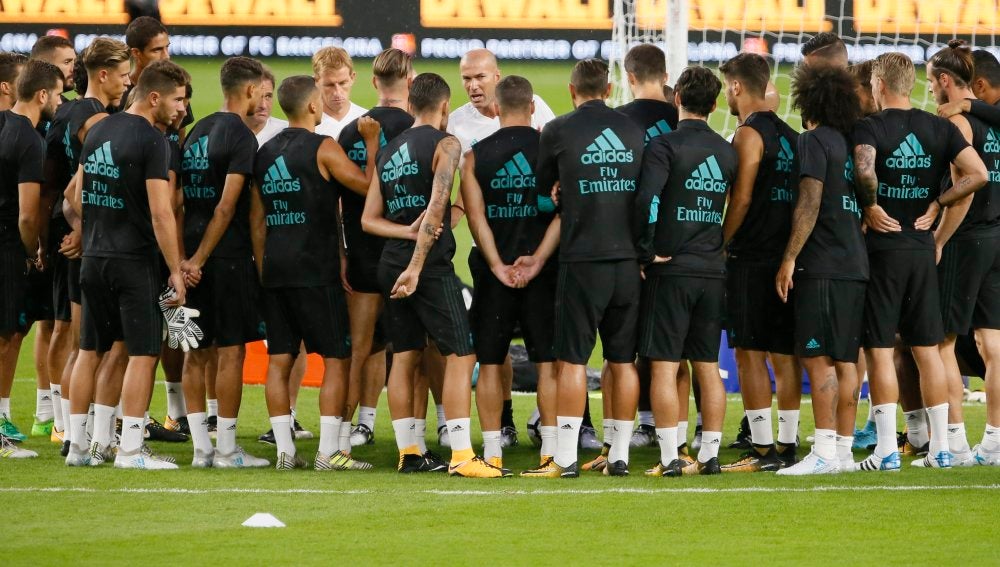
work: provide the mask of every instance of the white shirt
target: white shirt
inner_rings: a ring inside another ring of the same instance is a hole
[[[499,117],[489,118],[480,112],[469,102],[458,108],[449,115],[447,131],[458,138],[461,144],[463,154],[470,149],[473,144],[493,134],[501,128]],[[541,97],[534,95],[535,111],[532,116],[532,127],[541,130],[547,122],[555,118],[554,113]]]
[[[258,142],[258,147],[262,146],[280,132],[288,127],[288,122],[271,116],[267,120],[263,128],[255,135]]]
[[[347,113],[342,120],[338,120],[324,112],[320,124],[316,128],[315,132],[319,134],[329,136],[337,140],[343,128],[352,121],[357,119],[366,113],[368,110],[352,102],[350,107]]]

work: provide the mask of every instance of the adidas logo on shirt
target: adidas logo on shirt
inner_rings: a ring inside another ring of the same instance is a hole
[[[349,159],[358,163],[363,163],[368,159],[367,150],[364,140],[358,140],[347,153]],[[380,132],[379,137],[379,148],[384,147],[387,143],[384,132]]]
[[[709,156],[705,161],[701,163],[685,182],[685,188],[691,190],[706,191],[720,193],[725,193],[730,185],[725,180],[715,156]]]
[[[261,187],[261,191],[266,194],[297,192],[301,190],[300,179],[292,177],[288,170],[283,156],[279,156],[268,169]]]
[[[794,153],[788,140],[783,136],[779,136],[779,151],[777,156],[775,170],[782,172],[791,172],[794,158]]]
[[[182,168],[185,170],[205,170],[209,168],[208,155],[208,136],[202,136],[192,144],[185,149],[182,160]]]
[[[986,139],[982,149],[983,153],[1000,153],[1000,132],[993,128],[988,128],[986,135]]]
[[[66,156],[71,162],[74,161],[74,157],[73,152],[71,145],[71,137],[68,127],[65,131],[63,139],[64,151]]]
[[[646,130],[644,142],[647,144],[654,138],[661,135],[671,132],[672,130],[668,123],[664,120],[661,119]]]
[[[593,143],[587,146],[586,151],[581,158],[581,163],[587,165],[594,164],[617,163],[630,163],[634,162],[634,153],[625,146],[617,135],[609,128],[605,128],[595,139]]]
[[[413,162],[410,156],[407,142],[400,146],[383,167],[380,177],[383,182],[387,182],[394,181],[404,176],[415,175],[419,173],[419,168],[417,163]]]
[[[822,346],[820,344],[815,338],[811,338],[806,345],[806,349],[812,350],[817,349],[818,349]]]
[[[517,189],[535,187],[536,179],[530,164],[523,153],[519,151],[501,169],[497,171],[495,177],[490,183],[490,187],[494,189]]]
[[[910,133],[905,138],[891,156],[887,158],[885,163],[888,167],[898,169],[929,168],[931,165],[931,158],[925,154],[924,150],[920,142],[914,134]]]
[[[85,159],[84,168],[85,173],[104,176],[117,180],[120,176],[120,170],[114,163],[111,152],[110,141],[106,141]]]

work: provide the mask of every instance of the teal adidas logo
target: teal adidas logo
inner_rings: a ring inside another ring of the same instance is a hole
[[[794,153],[788,140],[783,136],[779,136],[779,149],[775,167],[776,171],[790,173],[792,170],[792,166],[794,159]]]
[[[718,193],[725,193],[729,187],[729,183],[725,179],[714,155],[709,157],[696,168],[685,182],[685,188],[691,190],[706,191]]]
[[[807,343],[806,345],[806,349],[809,350],[813,350],[821,348],[820,344],[815,338],[811,338]]]
[[[644,142],[647,144],[654,138],[672,131],[672,129],[666,120],[661,119],[651,126],[646,130]]]
[[[266,194],[297,192],[301,190],[301,184],[299,178],[293,178],[287,168],[284,157],[280,155],[268,169],[264,178],[264,182],[261,186],[261,191]]]
[[[404,176],[415,175],[419,173],[419,168],[417,163],[413,162],[410,156],[408,148],[408,143],[403,143],[389,159],[383,167],[380,177],[383,182],[387,182],[394,181]]]
[[[581,158],[581,163],[587,165],[594,164],[617,163],[634,163],[634,152],[626,147],[611,128],[606,128],[595,138],[594,142],[586,147],[586,151]]]
[[[182,169],[187,170],[206,170],[209,166],[208,158],[209,144],[208,136],[202,136],[197,140],[186,148],[182,157]]]
[[[524,154],[519,151],[500,169],[496,172],[495,176],[490,183],[490,187],[494,189],[518,189],[535,187],[536,179],[530,164]]]
[[[66,156],[71,162],[74,161],[74,154],[71,145],[71,137],[69,129],[67,127],[64,133],[63,139],[64,151]]]
[[[924,150],[921,143],[913,133],[909,133],[905,138],[891,156],[886,159],[886,165],[891,168],[898,169],[927,168],[931,167],[931,158],[925,154]]]
[[[347,153],[348,158],[353,161],[364,167],[364,162],[368,160],[367,149],[364,140],[358,140]],[[379,148],[384,147],[387,143],[384,132],[380,131],[379,138]]]
[[[648,220],[648,224],[653,224],[657,223],[658,219],[658,213],[660,202],[659,196],[654,195],[650,205]]]
[[[85,173],[104,176],[114,179],[120,178],[120,170],[115,164],[112,157],[110,141],[106,141],[91,154],[86,159],[84,166]]]
[[[844,178],[850,183],[854,183],[854,164],[853,157],[849,155],[845,163]]]
[[[1000,132],[993,128],[988,128],[986,135],[986,139],[983,146],[983,153],[1000,153]]]

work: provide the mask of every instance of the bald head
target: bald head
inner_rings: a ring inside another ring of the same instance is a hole
[[[468,96],[471,103],[479,112],[491,117],[495,116],[494,104],[496,83],[500,80],[500,73],[495,55],[487,49],[475,49],[468,52],[463,56],[460,62],[460,72],[464,89]]]

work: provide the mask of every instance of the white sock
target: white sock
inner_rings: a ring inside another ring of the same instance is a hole
[[[208,417],[218,417],[218,399],[207,399],[207,413]]]
[[[88,418],[87,414],[70,414],[70,425],[67,433],[71,442],[72,448],[76,453],[88,451],[89,445],[87,435],[87,424]]]
[[[271,417],[270,421],[274,435],[276,444],[276,451],[279,457],[283,453],[290,457],[296,455],[296,449],[291,429],[292,425],[292,419],[291,415],[280,415],[282,416]],[[189,423],[192,416],[196,414],[189,414]]]
[[[51,389],[36,389],[36,410],[35,415],[36,421],[43,422],[53,419],[54,416]]]
[[[610,446],[612,442],[613,434],[614,420],[607,418],[602,420],[602,425],[603,435],[602,440],[604,444]]]
[[[343,417],[327,416],[320,415],[320,431],[319,452],[324,456],[329,457],[338,451],[340,436],[341,425],[343,421]]]
[[[852,449],[854,438],[853,436],[848,436],[836,435],[836,443],[837,459],[842,462],[850,461],[853,462],[853,454]]]
[[[896,443],[896,412],[897,404],[893,403],[874,405],[873,414],[876,425],[877,441],[877,445],[874,451],[875,455],[881,458],[887,457],[898,450]]]
[[[0,418],[5,418],[11,421],[11,407],[10,398],[0,398]]]
[[[453,453],[459,451],[467,450],[472,448],[471,439],[471,418],[459,418],[457,419],[447,419],[446,422],[449,434],[450,446]]]
[[[748,420],[751,433],[752,444],[765,446],[774,444],[774,438],[771,415],[771,410],[770,407],[758,410],[746,410],[745,413]]]
[[[71,403],[69,399],[64,396],[61,400],[62,413],[64,425],[67,429],[69,426],[69,420],[72,413],[71,410]]]
[[[638,411],[638,421],[639,425],[655,426],[654,418],[652,411]]]
[[[873,412],[874,405],[872,404],[870,395],[869,393],[868,400],[869,406],[867,419],[866,420],[866,425],[875,423]]]
[[[422,456],[427,452],[426,439],[426,419],[414,419],[414,431],[415,443]]]
[[[350,422],[342,421],[339,433],[339,450],[347,454],[351,454],[352,449],[350,440],[352,427]]]
[[[904,413],[907,434],[907,438],[911,444],[916,448],[924,447],[929,441],[929,433],[927,427],[927,413],[922,407],[921,409],[905,412]]]
[[[571,417],[557,416],[557,439],[555,461],[560,467],[567,467],[577,462],[577,455],[579,432],[583,419],[582,417]],[[607,430],[611,420],[605,420],[605,430],[607,435]],[[612,438],[605,436],[605,442],[610,442]]]
[[[953,453],[967,453],[971,450],[967,438],[966,430],[964,422],[960,423],[948,424],[948,440],[949,450]]]
[[[484,443],[483,456],[484,459],[489,459],[493,457],[502,457],[501,436],[500,431],[483,431],[482,435]]]
[[[180,383],[165,382],[167,405],[167,415],[175,420],[187,415],[184,398],[182,384]]]
[[[360,406],[359,408],[358,421],[359,425],[364,425],[374,432],[377,409],[373,407]]]
[[[703,425],[702,413],[701,412],[697,412],[696,419],[696,426],[698,427],[702,427]]]
[[[796,443],[798,432],[798,427],[800,419],[800,410],[782,410],[778,409],[778,442],[788,445]]]
[[[688,427],[688,421],[679,421],[677,427],[677,441],[678,447],[685,445],[687,441]]]
[[[947,402],[932,407],[926,408],[926,413],[930,428],[930,439],[929,454],[932,458],[942,451],[949,451],[949,442],[948,425],[947,421],[949,404]]]
[[[207,412],[188,413],[188,421],[194,449],[204,454],[212,454],[214,451],[208,431]]]
[[[612,420],[615,424],[613,434],[613,438],[608,457],[609,462],[623,461],[628,465],[629,459],[630,442],[632,433],[633,420]]]
[[[985,451],[992,452],[1000,451],[1000,426],[994,426],[987,423],[981,443],[981,449]]]
[[[121,402],[119,402],[115,407],[115,414],[116,418],[120,419],[124,419],[124,416]],[[146,417],[148,418],[148,413],[147,411]]]
[[[539,425],[539,433],[541,441],[540,455],[552,457],[554,455],[557,443],[557,426],[543,426]],[[1000,435],[998,435],[998,442],[1000,442]]]
[[[144,417],[139,417],[123,416],[123,424],[120,447],[120,452],[128,454],[135,453],[141,449],[142,442],[144,435]]]
[[[656,428],[656,434],[660,449],[660,460],[661,464],[666,465],[678,458],[678,427],[671,427],[669,428]]]
[[[698,456],[698,461],[702,463],[706,463],[713,458],[717,459],[722,437],[722,432],[716,432],[703,430],[702,435],[702,444]]]
[[[397,448],[401,451],[417,445],[415,437],[415,421],[413,417],[408,417],[392,421],[392,424],[397,444]]]
[[[437,404],[436,406],[437,424],[439,428],[443,425],[446,425],[447,420],[445,415],[444,408],[443,404]]]
[[[219,453],[226,455],[233,453],[236,449],[237,418],[228,418],[218,417],[217,426],[216,446]]]
[[[815,439],[812,451],[821,458],[827,461],[832,461],[837,457],[836,434],[835,430],[827,429],[815,429]]]
[[[97,443],[102,447],[106,447],[110,444],[111,438],[111,424],[114,417],[114,407],[99,404],[95,404],[94,421],[95,419],[94,432],[92,442]]]
[[[54,425],[54,430],[61,431],[65,431],[65,423],[63,418],[62,403],[61,386],[57,384],[53,384],[51,387],[52,402]]]
[[[92,437],[94,429],[94,403],[90,403],[88,411],[87,430],[87,434]]]

